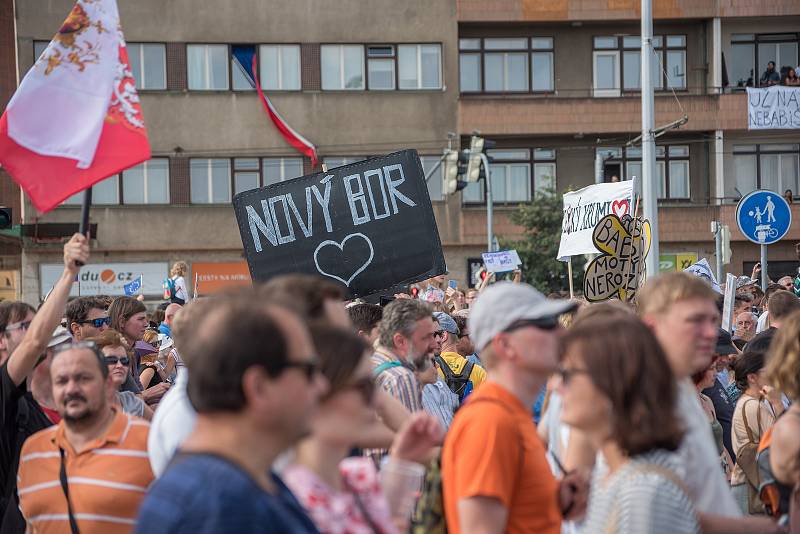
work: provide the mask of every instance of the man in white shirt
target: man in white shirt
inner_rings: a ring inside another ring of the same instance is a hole
[[[686,434],[678,452],[683,459],[686,474],[684,480],[699,517],[703,532],[719,534],[780,532],[772,520],[765,517],[742,518],[719,464],[719,458],[709,424],[690,379],[692,374],[708,368],[715,349],[720,321],[720,314],[716,304],[717,294],[701,279],[685,273],[670,273],[653,278],[644,286],[638,300],[642,320],[651,327],[662,346],[678,382],[678,411],[686,427]]]

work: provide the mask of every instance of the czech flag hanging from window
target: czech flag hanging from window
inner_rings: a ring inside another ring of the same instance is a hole
[[[45,51],[25,76],[0,119],[0,163],[29,196],[35,207],[42,212],[50,211],[69,197],[106,178],[149,159],[150,148],[134,79],[129,66],[116,0],[78,0]]]
[[[317,167],[318,158],[315,146],[292,128],[279,114],[267,96],[263,93],[258,76],[257,65],[257,58],[254,45],[235,45],[231,47],[234,63],[234,67],[239,69],[256,89],[267,114],[286,141],[297,150],[311,159],[312,167]]]

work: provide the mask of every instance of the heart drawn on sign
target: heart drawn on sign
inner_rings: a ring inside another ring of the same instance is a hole
[[[320,243],[314,252],[314,261],[317,269],[320,274],[340,281],[349,287],[351,282],[370,265],[374,257],[374,251],[373,246],[369,238],[365,235],[361,233],[354,233],[346,236],[340,243],[332,240],[326,240]],[[321,249],[327,246],[336,246],[343,254],[345,245],[351,238],[361,238],[366,242],[369,248],[369,256],[347,280],[343,278],[325,271],[319,264],[318,256]]]
[[[617,200],[613,201],[611,206],[612,212],[620,218],[629,213],[629,207],[630,201],[626,199],[624,200]]]

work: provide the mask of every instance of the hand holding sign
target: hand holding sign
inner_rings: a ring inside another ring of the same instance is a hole
[[[593,231],[593,241],[596,247],[602,254],[593,260],[588,267],[584,279],[584,295],[589,302],[596,302],[616,297],[624,301],[631,300],[635,295],[644,272],[643,262],[649,251],[651,243],[651,230],[649,221],[639,218],[634,219],[627,215],[621,219],[613,213],[602,218]]]

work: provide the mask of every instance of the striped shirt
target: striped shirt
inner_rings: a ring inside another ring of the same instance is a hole
[[[596,467],[592,480],[586,521],[583,527],[585,533],[686,534],[700,533],[700,529],[693,505],[684,489],[663,472],[672,472],[679,482],[683,475],[680,458],[675,454],[660,449],[636,456],[608,477],[606,465]]]
[[[422,398],[422,402],[424,409],[427,413],[436,417],[446,432],[448,430],[453,420],[454,415],[460,404],[458,395],[452,392],[442,378],[437,376],[437,381],[432,384],[428,384],[423,387]]]
[[[26,441],[22,449],[18,474],[18,492],[22,514],[36,533],[69,532],[67,503],[59,479],[61,461],[59,449],[63,449],[70,497],[75,517],[81,534],[104,533],[128,533],[133,531],[139,507],[154,476],[149,465],[147,450],[148,422],[115,411],[115,417],[105,436],[89,443],[79,455],[65,437],[64,422],[35,434]]]

